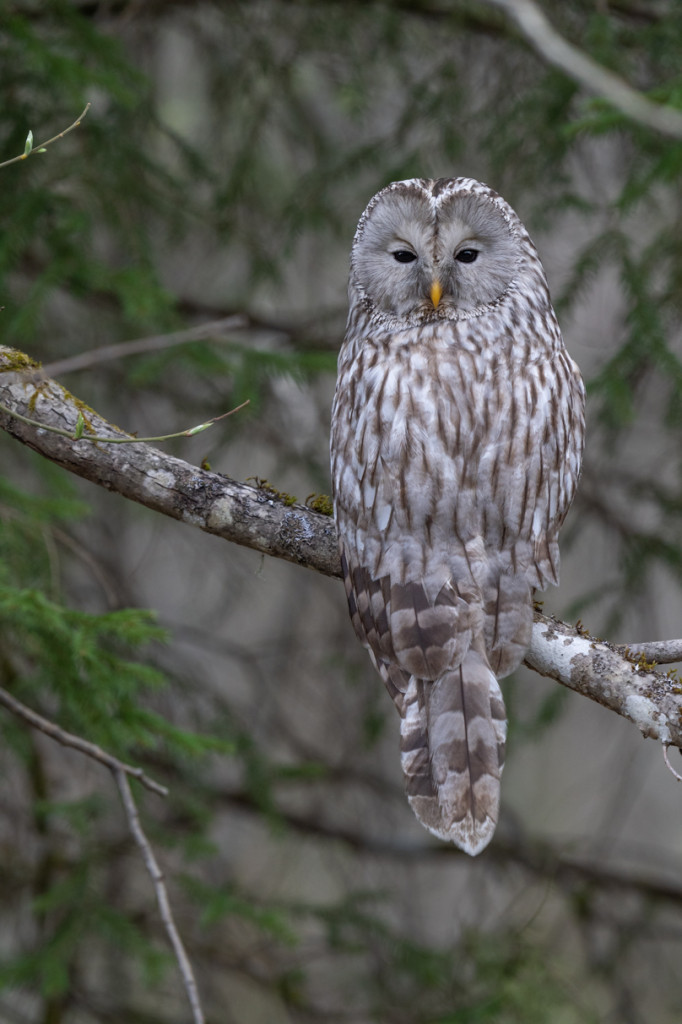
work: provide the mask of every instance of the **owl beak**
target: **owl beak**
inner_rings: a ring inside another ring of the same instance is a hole
[[[434,308],[437,308],[440,302],[442,295],[442,288],[439,282],[437,280],[432,283],[430,291],[430,297]]]

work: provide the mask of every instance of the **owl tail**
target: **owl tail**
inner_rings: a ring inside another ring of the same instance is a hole
[[[411,678],[404,700],[404,715],[401,725],[401,758],[409,802],[418,819],[427,829],[440,838],[452,842],[472,856],[481,852],[491,840],[497,823],[506,734],[506,715],[500,687],[482,652],[470,648],[459,668],[447,671],[433,682]]]

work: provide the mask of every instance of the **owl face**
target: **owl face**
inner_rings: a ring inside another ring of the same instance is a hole
[[[456,318],[487,307],[506,292],[519,267],[520,251],[516,217],[506,203],[491,190],[469,179],[441,179],[436,181],[416,180],[396,183],[379,192],[370,203],[358,226],[351,258],[351,287],[358,288],[377,310],[390,316],[419,321]]]

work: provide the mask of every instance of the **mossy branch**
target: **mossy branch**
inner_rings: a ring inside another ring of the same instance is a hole
[[[326,575],[340,576],[334,520],[299,503],[285,504],[270,490],[240,482],[195,466],[160,451],[114,426],[52,379],[40,378],[38,365],[21,352],[0,346],[0,428],[68,471],[152,509],[233,542],[312,568]],[[95,441],[74,440],[81,417]],[[126,440],[126,445],[106,443]]]
[[[35,364],[23,354],[0,346],[0,427],[18,440],[69,471],[165,515],[190,524],[222,538],[295,563],[333,577],[341,577],[334,520],[305,506],[283,500],[272,487],[252,486],[200,468],[163,453],[121,431],[78,400],[53,379],[35,379]],[[590,636],[582,623],[575,627],[550,619],[536,611],[532,642],[525,661],[528,666],[631,720],[645,736],[682,748],[682,687],[673,674],[656,673],[641,655],[642,645],[619,649]],[[125,446],[71,439],[81,415],[95,435],[108,441],[126,437],[131,443]],[[667,657],[682,656],[682,643],[668,641]],[[35,419],[60,429],[59,434],[34,425]]]

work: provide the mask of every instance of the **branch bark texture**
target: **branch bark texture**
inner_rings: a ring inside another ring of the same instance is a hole
[[[84,435],[118,438],[128,436],[71,395],[57,381],[42,378],[22,353],[0,346],[0,402],[9,412],[0,410],[0,428],[65,469],[151,509],[227,540],[335,577],[341,577],[334,520],[302,505],[287,506],[270,492],[194,466],[142,443],[121,445],[70,439],[16,419],[16,414],[74,433],[81,414],[85,422]],[[682,748],[682,686],[679,681],[655,672],[631,650],[618,649],[564,623],[536,614],[531,646],[526,657],[526,665],[629,719],[645,736]],[[679,641],[668,644],[673,653],[682,654]]]
[[[572,626],[536,613],[531,644],[525,659],[526,665],[543,675],[551,678],[630,720],[645,736],[682,748],[682,682],[651,670],[632,653],[627,656],[614,646],[590,636]]]
[[[74,441],[45,429],[33,427],[0,410],[0,427],[21,442],[68,471],[163,514],[233,542],[308,567],[326,575],[341,576],[334,520],[301,505],[286,506],[268,491],[199,468],[142,443],[108,444],[84,440],[88,435],[114,438],[131,437],[79,401],[55,380],[39,378],[39,370],[22,369],[26,356],[0,345],[0,403],[19,415],[74,434],[81,413],[85,422],[82,440]]]

